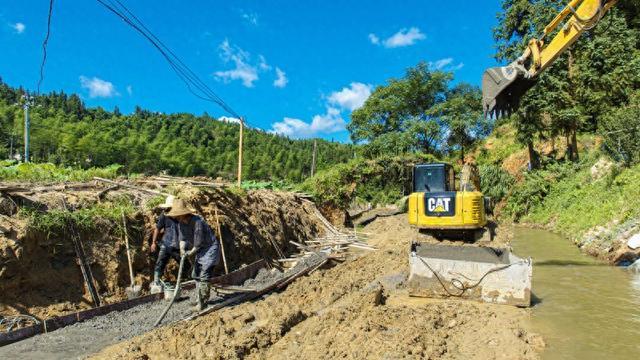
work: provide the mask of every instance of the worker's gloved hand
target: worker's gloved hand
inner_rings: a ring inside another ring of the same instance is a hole
[[[179,244],[180,256],[183,257],[187,255],[187,244],[185,241],[181,241]]]

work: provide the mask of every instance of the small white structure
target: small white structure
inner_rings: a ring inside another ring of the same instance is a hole
[[[458,246],[417,243],[413,243],[409,259],[410,267],[410,275],[408,281],[410,296],[437,297],[457,297],[465,299],[472,299],[492,303],[528,307],[531,302],[532,259],[523,259],[516,256],[508,250],[488,247]]]

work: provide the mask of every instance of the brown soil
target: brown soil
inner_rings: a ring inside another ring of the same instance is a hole
[[[27,217],[17,215],[18,208],[35,207],[45,212],[61,208],[63,198],[70,209],[92,206],[99,202],[108,203],[126,196],[132,199],[138,211],[128,217],[128,231],[133,252],[133,261],[137,284],[141,284],[146,292],[151,277],[155,256],[149,253],[149,244],[157,213],[146,209],[146,202],[155,196],[134,190],[113,190],[98,200],[97,193],[108,187],[99,185],[87,189],[13,194],[0,197],[18,205],[0,217],[0,225],[10,231],[4,233],[0,230],[0,316],[27,314],[43,319],[91,307],[91,298],[84,284],[68,229],[63,229],[47,234],[36,231],[29,226]],[[291,193],[264,191],[235,192],[219,188],[210,190],[183,186],[178,186],[167,190],[191,201],[201,215],[215,228],[214,208],[217,208],[230,271],[261,258],[273,260],[297,250],[288,240],[304,242],[315,237],[322,231],[322,227],[314,215],[315,205]],[[79,233],[103,303],[112,303],[126,298],[124,288],[130,285],[126,253],[121,230],[121,222],[95,218],[95,229]],[[170,262],[166,274],[170,279],[177,270],[176,263]],[[221,264],[216,270],[219,275],[224,271]]]
[[[108,359],[237,359],[241,358],[272,359],[298,358],[313,359],[336,358],[358,359],[381,358],[482,359],[536,359],[544,344],[539,336],[528,331],[524,325],[529,315],[529,310],[467,301],[421,299],[408,297],[402,286],[407,271],[409,242],[419,235],[407,226],[405,214],[378,219],[362,230],[371,235],[370,243],[380,248],[327,270],[318,271],[293,283],[283,292],[270,295],[262,300],[227,308],[187,323],[180,323],[157,330],[103,350],[95,358]],[[500,233],[494,245],[507,243],[509,232]]]

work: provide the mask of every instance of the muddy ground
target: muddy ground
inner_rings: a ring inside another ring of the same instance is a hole
[[[409,242],[419,235],[407,226],[405,215],[378,218],[362,230],[370,235],[370,244],[377,246],[380,250],[370,252],[329,269],[315,272],[309,276],[299,279],[282,292],[268,296],[264,299],[227,308],[187,323],[180,323],[158,329],[105,349],[93,357],[100,359],[287,359],[291,358],[320,359],[334,358],[365,359],[427,358],[432,359],[536,359],[544,345],[541,337],[529,331],[525,326],[530,310],[506,306],[454,300],[431,300],[408,297],[402,285],[407,275]],[[510,232],[501,229],[493,245],[504,244],[509,241]]]

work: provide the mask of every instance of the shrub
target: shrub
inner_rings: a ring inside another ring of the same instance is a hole
[[[507,195],[514,183],[515,179],[507,172],[497,165],[481,165],[479,168],[479,172],[482,192],[487,196],[491,197],[494,201],[499,201]]]

